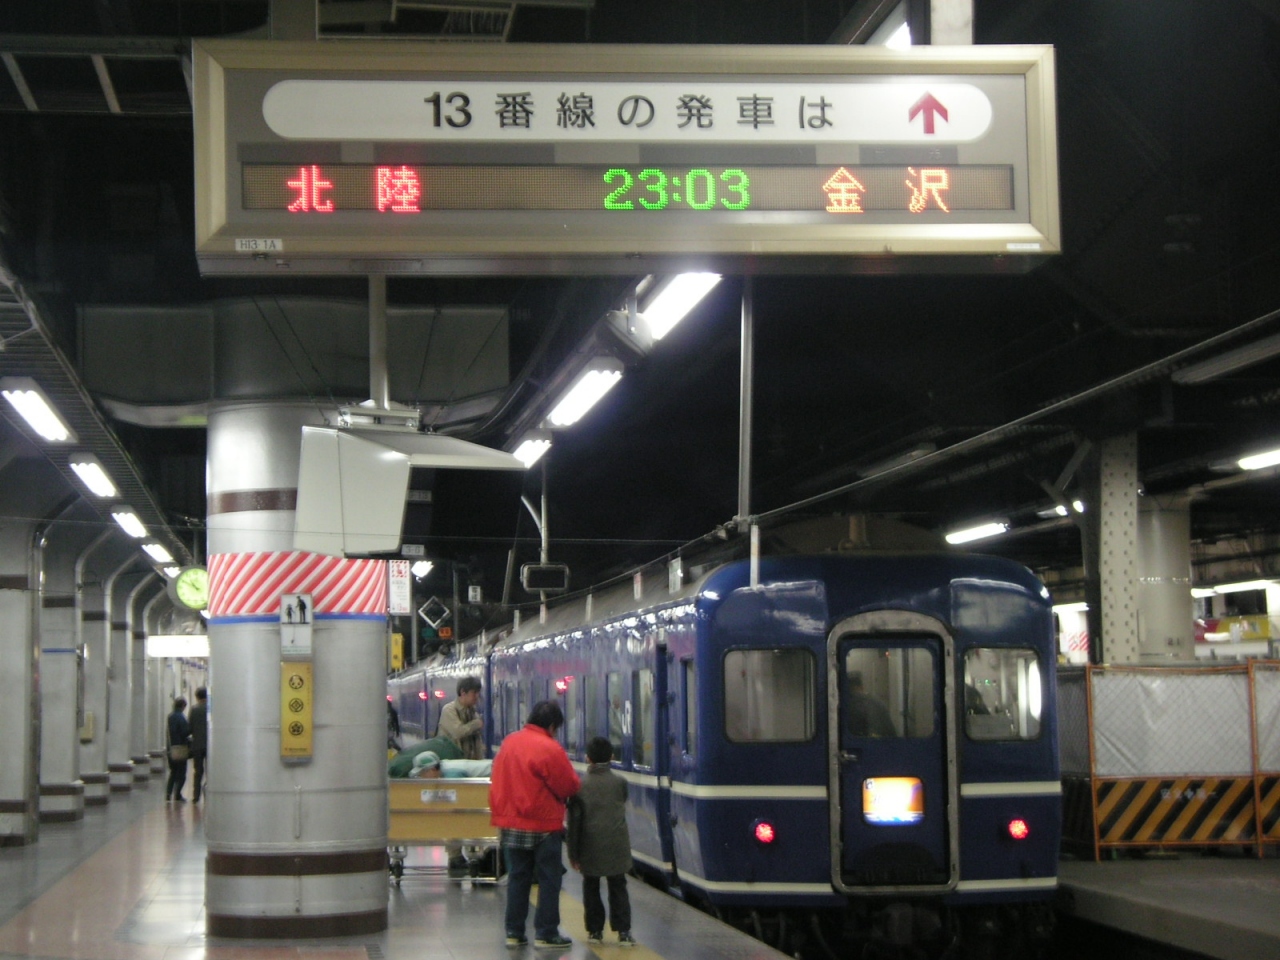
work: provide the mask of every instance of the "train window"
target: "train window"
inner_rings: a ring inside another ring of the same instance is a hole
[[[622,758],[623,739],[626,728],[626,705],[624,701],[622,675],[616,672],[607,674],[606,683],[608,710],[608,737],[613,747],[613,759],[619,762]]]
[[[596,736],[604,736],[607,728],[605,705],[601,692],[599,679],[598,675],[588,675],[583,678],[585,708],[585,732],[584,741]]]
[[[935,677],[934,658],[927,648],[910,646],[855,646],[845,653],[845,694],[842,709],[845,734],[854,737],[927,737],[934,732]]]
[[[573,757],[579,757],[582,752],[582,713],[578,706],[581,694],[579,677],[564,677],[565,688],[563,695],[565,719],[563,734],[568,752]]]
[[[654,755],[656,732],[654,697],[654,675],[652,670],[644,669],[634,673],[634,690],[632,702],[638,705],[638,728],[633,739],[633,765],[652,766],[654,762]]]
[[[511,733],[521,728],[520,717],[519,686],[516,682],[508,682],[506,689],[506,701],[504,715],[506,733]]]
[[[976,740],[1004,740],[1035,739],[1040,733],[1042,701],[1041,673],[1037,656],[1033,650],[1013,648],[973,648],[966,652],[964,663],[965,729],[969,737]]]
[[[795,649],[730,650],[724,658],[725,712],[726,734],[729,740],[736,742],[799,741],[812,739],[815,728],[814,687],[814,660],[807,650]]]
[[[697,739],[697,704],[696,677],[694,669],[694,663],[691,659],[682,661],[684,678],[684,713],[683,752],[692,757],[695,753],[695,746]]]

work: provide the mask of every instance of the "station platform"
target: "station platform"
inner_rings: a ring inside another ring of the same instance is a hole
[[[629,882],[636,947],[621,947],[608,930],[604,945],[586,943],[577,874],[567,873],[561,902],[562,932],[575,942],[565,949],[507,948],[504,944],[505,885],[451,881],[441,876],[407,873],[399,887],[388,883],[389,925],[386,931],[347,939],[251,941],[208,938],[205,933],[203,804],[165,804],[158,782],[88,813],[82,822],[42,825],[37,844],[0,848],[0,959],[53,958],[60,960],[549,960],[556,958],[616,960],[787,960],[781,953],[639,881]],[[443,848],[412,848],[408,867],[444,857]]]
[[[1171,946],[1223,960],[1257,960],[1280,957],[1280,859],[1219,856],[1205,857],[1188,854],[1172,858],[1122,859],[1098,862],[1062,861],[1059,865],[1059,910],[1065,914]]]

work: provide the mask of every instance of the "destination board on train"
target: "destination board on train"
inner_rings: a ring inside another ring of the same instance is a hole
[[[439,44],[200,41],[195,44],[197,253],[205,273],[271,272],[582,273],[710,266],[725,269],[836,258],[933,255],[1042,256],[1059,250],[1053,63],[1049,47],[917,48],[907,52],[861,47],[444,46]]]

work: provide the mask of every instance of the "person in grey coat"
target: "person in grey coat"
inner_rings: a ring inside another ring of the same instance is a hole
[[[631,933],[631,913],[625,875],[632,867],[631,846],[626,818],[627,783],[612,771],[610,764],[613,754],[612,744],[606,737],[594,737],[587,746],[587,759],[591,762],[578,794],[568,802],[568,852],[571,865],[581,872],[585,921],[589,943],[603,943],[605,908],[600,895],[600,878],[607,877],[608,897],[608,916],[612,929],[617,932],[620,946],[632,946],[636,942]]]
[[[464,759],[475,760],[483,759],[485,751],[483,727],[483,719],[476,710],[483,685],[477,676],[466,676],[459,680],[456,688],[457,698],[441,709],[436,736],[446,738],[458,746]],[[462,844],[452,842],[445,844],[450,876],[461,877],[469,868],[468,858],[464,853]]]

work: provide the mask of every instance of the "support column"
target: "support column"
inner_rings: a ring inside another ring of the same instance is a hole
[[[40,821],[45,822],[73,821],[83,818],[85,789],[80,777],[79,731],[83,722],[83,660],[76,605],[76,559],[100,532],[99,519],[88,506],[79,501],[43,525],[36,542],[41,572],[39,624],[41,655]]]
[[[122,533],[99,526],[100,534],[78,559],[76,567],[76,598],[81,644],[84,654],[83,689],[84,717],[79,736],[80,779],[84,782],[86,807],[104,805],[109,802],[111,782],[107,759],[108,717],[108,677],[111,654],[111,626],[109,617],[107,583],[125,560],[132,561],[139,548]]]
[[[1160,663],[1194,660],[1194,610],[1191,596],[1190,501],[1184,496],[1161,498],[1148,496],[1141,499],[1138,512],[1139,567],[1138,596],[1139,655],[1142,663]]]
[[[212,409],[209,418],[210,685],[206,905],[208,935],[251,938],[339,936],[382,930],[387,926],[385,728],[386,570],[383,561],[350,561],[292,550],[302,425],[324,422],[315,405],[283,402],[228,405]],[[282,755],[280,594],[305,593],[312,595],[313,692],[312,755],[301,763]]]
[[[1091,457],[1092,481],[1085,522],[1089,534],[1084,538],[1087,550],[1097,555],[1085,557],[1091,657],[1094,662],[1139,663],[1137,581],[1138,535],[1137,530],[1138,479],[1136,434],[1102,440]]]
[[[134,782],[134,767],[131,755],[132,725],[132,643],[127,616],[128,598],[139,580],[156,576],[150,569],[140,569],[140,559],[135,553],[116,569],[106,581],[107,620],[110,631],[107,670],[108,689],[106,742],[107,760],[111,793],[131,792]]]
[[[148,670],[145,648],[146,631],[142,628],[145,622],[143,612],[144,607],[158,591],[164,590],[164,583],[158,575],[152,574],[139,582],[130,593],[126,605],[126,629],[130,642],[131,679],[130,696],[130,729],[129,754],[135,783],[148,782],[152,771],[147,738],[147,697],[151,676]]]
[[[166,717],[175,694],[171,687],[166,685],[166,661],[160,658],[147,660],[146,711],[145,731],[147,752],[150,760],[150,771],[153,776],[167,777],[168,770],[166,754]],[[165,592],[159,592],[144,607],[144,632],[149,635],[161,633],[158,625],[159,611],[169,602]]]

